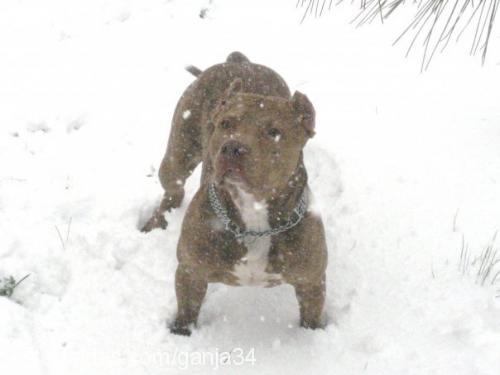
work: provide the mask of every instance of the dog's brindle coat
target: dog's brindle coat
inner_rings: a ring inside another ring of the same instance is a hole
[[[309,328],[321,327],[325,293],[325,270],[327,263],[327,252],[322,221],[314,212],[308,211],[298,224],[285,232],[269,236],[239,240],[230,232],[225,229],[212,208],[208,196],[208,185],[214,184],[218,196],[233,222],[243,229],[260,231],[281,226],[290,217],[303,193],[310,200],[306,171],[303,163],[302,150],[307,141],[314,133],[314,108],[306,96],[298,92],[291,96],[288,87],[281,77],[269,68],[252,63],[240,52],[231,53],[225,63],[216,65],[202,72],[192,66],[188,70],[199,77],[184,92],[175,111],[167,150],[158,173],[165,193],[160,206],[142,230],[147,231],[159,227],[166,228],[164,212],[179,206],[184,195],[184,183],[197,165],[203,160],[201,186],[188,207],[183,223],[177,251],[179,263],[176,273],[175,285],[178,305],[177,317],[171,326],[172,333],[190,335],[190,326],[196,323],[208,283],[219,282],[231,285],[253,285],[272,286],[287,282],[294,287],[300,307],[300,325]]]

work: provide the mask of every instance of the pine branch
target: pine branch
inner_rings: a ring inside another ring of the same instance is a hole
[[[474,35],[470,51],[471,56],[481,53],[481,60],[484,65],[492,32],[495,22],[500,0],[480,0],[476,2],[472,0],[430,0],[424,1],[420,0],[417,5],[417,12],[407,27],[395,41],[394,45],[406,37],[411,38],[407,52],[409,54],[418,40],[422,40],[423,46],[423,53],[421,69],[427,70],[437,51],[444,52],[452,37],[456,35],[458,41],[466,29],[474,27]],[[360,0],[361,10],[353,21],[358,27],[379,19],[382,23],[398,9],[405,4],[405,0]],[[320,17],[323,13],[326,3],[331,10],[332,0],[298,0],[297,7],[305,8],[301,23],[314,12],[314,17]],[[463,27],[461,31],[457,31],[459,27]]]

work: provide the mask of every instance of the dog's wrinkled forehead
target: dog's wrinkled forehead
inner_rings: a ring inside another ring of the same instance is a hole
[[[281,97],[265,96],[243,92],[242,83],[240,79],[236,79],[227,90],[224,96],[220,99],[215,107],[212,118],[214,122],[220,121],[224,117],[229,117],[239,121],[251,122],[257,125],[269,125],[270,122],[274,122],[284,127],[288,127],[297,130],[305,131],[307,138],[314,136],[315,114],[314,108],[307,97],[303,94],[299,92],[295,92],[291,98],[287,99]]]
[[[221,109],[219,117],[231,117],[242,121],[254,123],[256,125],[267,125],[268,122],[278,122],[292,126],[294,118],[294,114],[288,100],[280,98],[270,97],[265,97],[249,94],[239,94],[226,101]]]

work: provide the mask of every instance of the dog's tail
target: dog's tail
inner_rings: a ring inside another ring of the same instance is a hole
[[[185,67],[186,71],[187,71],[196,77],[199,77],[201,75],[202,71],[202,70],[192,65],[190,65]]]

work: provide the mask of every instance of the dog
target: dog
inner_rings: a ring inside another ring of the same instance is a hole
[[[146,232],[168,226],[163,213],[180,205],[184,195],[184,183],[198,164],[202,161],[202,175],[199,189],[190,203],[184,218],[177,250],[178,265],[175,277],[175,286],[177,301],[177,316],[169,328],[173,334],[189,335],[195,326],[209,283],[219,282],[234,286],[247,285],[270,287],[285,283],[294,287],[300,310],[300,326],[313,329],[323,327],[323,312],[325,297],[325,271],[327,263],[327,249],[322,218],[311,209],[311,193],[307,183],[307,174],[303,159],[303,148],[315,132],[315,110],[308,98],[300,92],[291,93],[284,80],[274,71],[264,66],[253,63],[240,52],[232,52],[224,63],[215,65],[203,71],[191,66],[186,69],[197,78],[185,91],[176,106],[167,149],[159,170],[159,178],[165,192],[160,205],[142,230]]]

